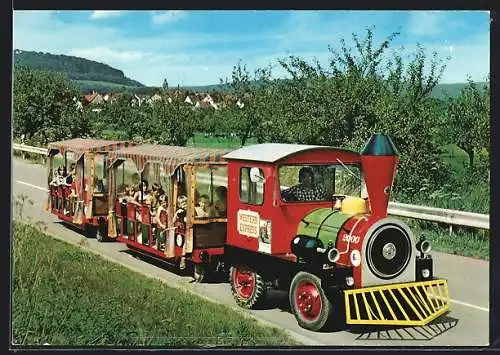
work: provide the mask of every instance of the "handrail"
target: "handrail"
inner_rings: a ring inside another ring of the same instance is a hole
[[[438,208],[425,206],[414,205],[395,202],[389,202],[388,210],[388,214],[392,215],[430,221],[444,223],[454,225],[472,227],[489,230],[489,214],[483,214]],[[47,156],[47,149],[38,147],[28,146],[23,144],[13,143],[13,149],[31,153],[37,153]],[[216,176],[214,180],[218,180]]]

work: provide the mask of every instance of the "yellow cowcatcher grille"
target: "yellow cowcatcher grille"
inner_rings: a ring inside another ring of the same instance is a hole
[[[421,326],[426,324],[445,312],[449,309],[449,296],[448,291],[447,280],[437,280],[418,282],[386,285],[345,291],[346,323],[351,324],[386,325],[400,325]]]

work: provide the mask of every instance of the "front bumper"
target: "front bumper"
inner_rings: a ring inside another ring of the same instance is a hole
[[[443,314],[449,309],[449,297],[447,281],[443,279],[436,280],[386,285],[344,291],[344,296],[347,324],[388,325],[422,326]]]

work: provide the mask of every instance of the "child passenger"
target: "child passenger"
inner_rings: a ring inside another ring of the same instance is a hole
[[[156,224],[157,233],[153,233],[158,235],[158,242],[160,250],[164,250],[165,247],[167,222],[168,210],[168,200],[165,194],[159,196],[158,200],[159,204],[157,211],[153,219],[154,226]]]
[[[187,210],[187,197],[184,195],[180,195],[177,200],[177,208],[176,212],[174,216],[173,222],[175,226],[176,227],[180,229],[185,230],[185,226]],[[185,256],[182,256],[180,260],[179,268],[182,270],[186,268],[186,261]]]
[[[204,194],[199,197],[199,206],[195,206],[196,217],[200,217],[201,218],[205,217],[209,217],[213,215],[213,212],[210,205],[210,201],[208,196]]]

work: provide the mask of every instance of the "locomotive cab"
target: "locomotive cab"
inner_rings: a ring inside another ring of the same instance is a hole
[[[292,311],[300,325],[310,330],[320,330],[333,320],[352,324],[424,325],[448,310],[448,292],[446,280],[434,279],[429,243],[423,239],[416,241],[411,230],[404,222],[387,216],[387,208],[399,153],[388,136],[376,134],[371,137],[361,153],[332,147],[284,144],[263,144],[241,148],[224,156],[228,163],[228,215],[225,260],[230,266],[230,280],[232,292],[237,303],[246,308],[253,308],[262,302],[269,288],[280,288],[288,291]]]

